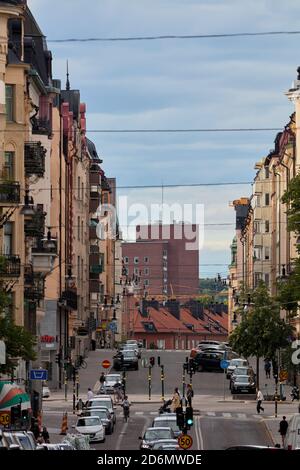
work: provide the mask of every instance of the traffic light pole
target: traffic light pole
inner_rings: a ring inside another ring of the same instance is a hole
[[[165,398],[164,393],[164,367],[163,365],[159,366],[161,367],[161,383],[162,397],[162,401],[163,403]]]
[[[67,394],[68,388],[67,373],[66,367],[65,365],[64,372],[64,385],[65,397],[65,401],[67,401]]]
[[[76,383],[76,376],[75,367],[73,367],[73,414],[75,414],[76,406],[76,391],[75,387]]]

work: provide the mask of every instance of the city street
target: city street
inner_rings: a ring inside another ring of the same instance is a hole
[[[256,402],[245,397],[241,400],[233,400],[228,387],[229,381],[225,378],[225,402],[223,397],[224,387],[224,377],[222,373],[197,373],[192,377],[195,394],[193,401],[194,413],[194,424],[189,433],[193,439],[193,449],[224,449],[231,446],[241,444],[271,445],[278,441],[277,436],[273,439],[267,424],[272,424],[275,430],[278,419],[274,419],[274,402],[264,402],[265,412],[260,415],[256,414]],[[140,367],[138,371],[126,371],[126,388],[131,404],[131,415],[128,423],[123,423],[123,416],[121,407],[117,406],[116,412],[117,422],[114,433],[106,436],[106,443],[96,443],[91,446],[96,449],[109,450],[139,449],[139,438],[157,415],[161,400],[160,369],[156,364],[153,368],[151,401],[148,395],[148,368],[142,368],[140,359]],[[68,401],[63,400],[63,392],[53,392],[50,399],[45,399],[43,403],[44,411],[43,416],[44,422],[49,428],[52,442],[60,442],[64,437],[59,435],[63,411],[68,411],[68,422],[69,432],[72,432],[72,426],[76,421],[77,416],[72,413],[72,388],[70,385],[68,393]],[[171,398],[175,386],[182,387],[182,364],[189,352],[179,351],[143,351],[142,358],[161,355],[161,364],[165,364],[165,399]],[[96,392],[99,387],[98,378],[102,370],[101,363],[103,359],[111,359],[114,352],[107,350],[98,350],[90,353],[87,369],[80,369],[80,397],[86,401],[86,393],[89,386]],[[283,402],[278,404],[278,416],[285,414],[288,418],[297,412],[298,403]],[[273,379],[268,379],[268,386],[270,390],[274,385]]]

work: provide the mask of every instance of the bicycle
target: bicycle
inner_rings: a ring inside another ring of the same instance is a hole
[[[124,422],[127,422],[129,418],[130,412],[130,411],[129,407],[123,407],[123,412]]]
[[[83,356],[79,356],[79,358],[77,360],[77,367],[79,367],[85,369],[87,368],[87,363],[84,359]]]

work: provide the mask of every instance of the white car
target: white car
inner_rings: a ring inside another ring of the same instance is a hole
[[[50,396],[50,391],[48,387],[49,386],[43,386],[42,391],[42,397],[45,398],[49,398]]]
[[[115,425],[116,421],[115,407],[114,407],[112,399],[110,395],[102,395],[98,397],[100,398],[92,398],[92,399],[88,401],[87,406],[88,410],[89,408],[106,407],[113,418],[113,422]]]
[[[121,382],[121,375],[119,374],[107,374],[106,377],[105,385],[105,389],[107,393],[114,393],[114,385]]]
[[[236,358],[238,359],[234,359],[230,360],[230,363],[226,371],[226,376],[229,380],[236,367],[247,367],[248,365],[248,361],[244,359],[240,358]]]
[[[105,429],[100,418],[97,416],[87,416],[78,418],[75,428],[77,432],[83,435],[88,435],[91,442],[99,441],[101,442],[105,442]]]

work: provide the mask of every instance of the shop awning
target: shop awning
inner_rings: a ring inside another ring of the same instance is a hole
[[[21,409],[26,409],[31,408],[30,398],[28,394],[21,388],[16,384],[12,382],[6,381],[0,381],[0,411],[6,410],[10,410],[11,407],[17,405],[21,404]]]

